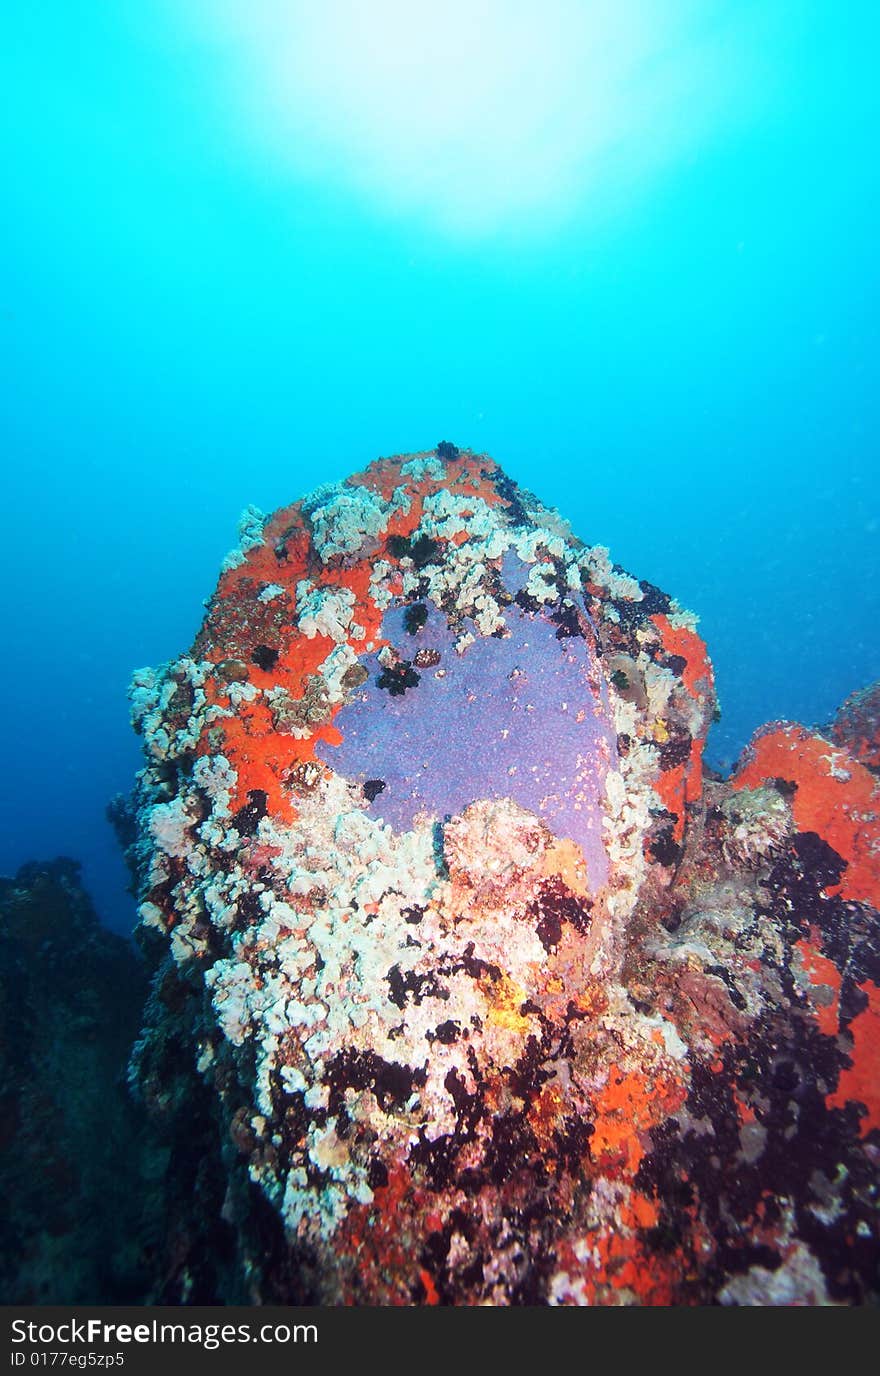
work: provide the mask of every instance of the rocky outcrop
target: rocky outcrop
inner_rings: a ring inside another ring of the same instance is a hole
[[[143,1096],[183,1133],[188,1105],[197,1105],[204,1180],[192,1186],[179,1298],[201,1283],[261,1301],[379,1304],[858,1303],[877,1298],[879,792],[870,754],[786,723],[762,731],[728,782],[703,771],[702,748],[716,707],[710,662],[692,616],[659,590],[626,574],[483,457],[442,445],[436,452],[384,460],[267,518],[249,510],[192,649],[170,665],[136,674],[131,702],[146,756],[130,812],[129,856],[139,887],[141,935],[157,971],[132,1070]],[[226,1231],[229,1268],[195,1280],[199,1229]]]

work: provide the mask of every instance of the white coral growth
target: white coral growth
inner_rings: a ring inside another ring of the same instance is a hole
[[[721,841],[722,851],[727,864],[733,867],[745,866],[754,869],[780,851],[791,834],[792,828],[791,810],[785,798],[773,786],[766,785],[753,789],[742,789],[734,793],[723,802],[720,809],[724,821]]]

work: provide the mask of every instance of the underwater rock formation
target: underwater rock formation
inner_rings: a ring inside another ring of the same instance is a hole
[[[0,1301],[6,1304],[138,1303],[149,1291],[154,1265],[153,1244],[160,1229],[151,1225],[150,1206],[160,1207],[150,1193],[148,1159],[152,1145],[147,1123],[125,1092],[126,1066],[148,988],[146,971],[130,943],[102,928],[80,883],[79,868],[71,859],[24,865],[14,878],[0,878],[0,1085],[2,1092],[0,1176]]]
[[[830,729],[831,738],[837,743],[844,746],[862,763],[875,770],[880,769],[880,682],[851,694],[839,709]]]
[[[880,1099],[878,1092],[880,791],[869,751],[783,723],[759,733],[730,782],[703,771],[702,749],[716,707],[710,662],[692,616],[657,589],[626,574],[484,457],[443,445],[436,452],[381,460],[267,518],[250,509],[191,651],[170,665],[136,674],[131,699],[146,758],[130,810],[142,940],[158,966],[133,1069],[142,1094],[160,1110],[210,1103],[215,1174],[226,1180],[222,1211],[243,1286],[254,1301],[393,1304],[860,1303],[877,1298]]]

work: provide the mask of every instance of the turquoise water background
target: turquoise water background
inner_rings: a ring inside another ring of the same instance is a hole
[[[458,30],[444,34],[442,12],[329,4],[317,32],[308,33],[310,6],[265,4],[260,27],[229,4],[54,2],[6,7],[0,60],[6,107],[0,310],[3,376],[4,798],[0,870],[63,852],[81,859],[104,920],[128,930],[134,910],[103,807],[139,767],[124,694],[133,668],[177,655],[190,643],[245,504],[271,509],[385,454],[433,447],[441,438],[491,453],[514,478],[563,511],[579,535],[698,612],[715,665],[724,717],[711,737],[710,762],[728,768],[756,726],[772,718],[825,721],[846,693],[880,676],[878,637],[878,159],[877,6],[865,3],[629,3],[612,26],[607,6],[452,6]],[[278,69],[279,34],[309,61]]]

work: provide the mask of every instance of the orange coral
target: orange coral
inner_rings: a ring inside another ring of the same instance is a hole
[[[731,781],[735,789],[753,788],[779,777],[797,788],[792,805],[795,824],[800,832],[815,832],[847,862],[840,883],[826,890],[852,901],[863,901],[880,908],[880,784],[868,770],[844,750],[829,743],[825,738],[797,725],[776,726],[753,739],[745,762]]]
[[[848,1101],[863,1104],[866,1111],[859,1126],[862,1137],[873,1129],[880,1129],[880,988],[871,982],[859,986],[868,999],[867,1005],[852,1021],[850,1027],[853,1043],[851,1055],[852,1065],[841,1073],[837,1091],[827,1099],[828,1107],[843,1107]]]
[[[685,626],[674,627],[665,614],[656,614],[650,618],[660,632],[664,649],[668,654],[681,657],[685,662],[682,679],[687,692],[695,699],[703,698],[712,693],[714,685],[713,671],[705,643],[697,633]]]
[[[795,944],[795,949],[800,952],[804,967],[812,985],[831,989],[835,995],[831,1003],[817,1004],[817,1022],[822,1033],[827,1036],[835,1036],[838,1030],[839,1008],[839,1000],[842,977],[837,967],[832,961],[821,955],[812,942],[816,941],[818,936],[816,929],[811,928],[811,942],[802,939]]]
[[[664,1071],[653,1073],[648,1069],[626,1071],[612,1064],[605,1086],[596,1097],[594,1131],[591,1141],[591,1155],[605,1170],[614,1165],[626,1174],[634,1175],[645,1154],[647,1131],[685,1101],[687,1088],[684,1076],[675,1077]]]

